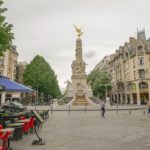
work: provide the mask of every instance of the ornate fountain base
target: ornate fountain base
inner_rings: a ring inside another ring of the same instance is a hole
[[[76,96],[75,100],[73,101],[72,105],[80,106],[85,105],[83,106],[88,105],[89,105],[89,103],[86,98],[85,96]]]

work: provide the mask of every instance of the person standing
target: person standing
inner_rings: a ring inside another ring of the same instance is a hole
[[[106,113],[105,106],[105,102],[102,102],[101,107],[101,114],[104,119],[105,116],[105,111]]]

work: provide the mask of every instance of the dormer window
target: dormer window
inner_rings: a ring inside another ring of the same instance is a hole
[[[137,48],[138,54],[144,53],[143,52],[143,46],[139,45]]]

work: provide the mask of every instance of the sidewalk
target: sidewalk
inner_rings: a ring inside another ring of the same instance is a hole
[[[131,114],[128,113],[128,111],[120,111],[118,116],[116,112],[106,112],[106,117],[104,118],[101,117],[100,112],[90,112],[84,113],[86,112],[79,112],[71,112],[70,114],[67,112],[55,112],[52,114],[50,114],[50,118],[44,123],[43,128],[39,131],[39,135],[46,141],[46,145],[42,146],[32,146],[31,144],[32,140],[36,139],[35,133],[24,138],[23,141],[16,142],[14,149],[18,150],[42,150],[40,149],[49,150],[114,150],[150,150],[150,139],[149,141],[150,133],[150,114],[142,114],[141,111],[135,111]]]

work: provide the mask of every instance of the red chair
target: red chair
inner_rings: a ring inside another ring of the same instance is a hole
[[[24,124],[23,131],[24,133],[28,133],[29,129],[29,122],[25,123]]]
[[[24,133],[28,133],[30,128],[30,124],[31,118],[30,121],[26,123],[24,123],[23,131]]]
[[[35,118],[33,117],[30,118],[29,127],[30,131],[33,130],[35,121]]]
[[[8,130],[6,133],[0,136],[0,138],[3,142],[3,145],[0,146],[0,150],[8,150],[9,148],[8,139],[11,134],[10,130],[9,132]]]
[[[3,128],[3,127],[0,123],[0,130],[4,129]],[[4,132],[0,132],[0,137],[3,133]]]

